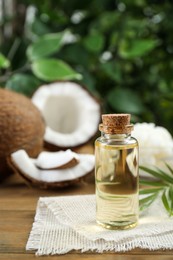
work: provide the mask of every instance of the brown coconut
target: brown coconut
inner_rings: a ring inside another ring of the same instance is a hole
[[[9,175],[10,171],[7,160],[10,154],[20,149],[26,150],[30,157],[35,157],[41,152],[43,145],[43,138],[45,129],[45,125],[43,120],[39,111],[30,100],[30,99],[21,94],[16,93],[9,90],[4,89],[0,88],[0,180],[4,179],[5,177]]]

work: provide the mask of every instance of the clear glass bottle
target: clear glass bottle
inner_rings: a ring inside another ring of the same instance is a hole
[[[95,142],[95,154],[96,160],[95,171],[96,193],[96,219],[99,224],[106,228],[113,229],[128,229],[136,226],[138,221],[138,210],[139,206],[138,193],[138,143],[136,139],[131,136],[131,132],[134,126],[130,124],[130,114],[106,114],[102,116],[103,124],[100,124],[99,128],[101,132],[101,136]]]

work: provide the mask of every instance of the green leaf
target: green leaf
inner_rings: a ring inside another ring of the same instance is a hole
[[[6,68],[10,67],[10,62],[1,52],[0,55],[0,68],[6,69]]]
[[[101,12],[97,19],[94,19],[94,22],[92,24],[92,29],[96,30],[101,31],[104,33],[108,33],[108,31],[113,32],[115,28],[115,23],[117,26],[117,24],[121,18],[120,19],[121,15],[119,12],[111,11],[104,10],[104,12]]]
[[[166,173],[162,170],[157,167],[156,168],[158,171],[160,173],[166,178],[164,179],[173,184],[173,177],[172,177],[168,174]]]
[[[167,194],[166,190],[165,190],[162,195],[162,201],[165,208],[168,212],[170,215],[171,213],[171,209],[169,203],[169,196],[168,198]]]
[[[163,190],[163,188],[154,188],[152,189],[143,189],[139,191],[141,192],[138,192],[142,195],[143,194],[149,194],[159,192]]]
[[[78,43],[72,43],[74,44],[69,44],[63,47],[63,48],[59,54],[60,59],[62,59],[66,61],[67,62],[75,64],[79,64],[79,56],[80,58],[80,66],[82,65],[89,70],[90,64],[89,58],[89,54],[87,50],[81,45]]]
[[[140,57],[147,54],[152,50],[158,45],[158,41],[150,39],[137,39],[139,40],[134,40],[130,42],[131,41],[126,40],[122,41],[119,48],[119,55],[123,58],[132,59],[138,57]]]
[[[169,170],[172,175],[173,175],[173,170],[170,166],[170,164],[169,166],[166,162],[165,164]]]
[[[169,189],[168,195],[169,197],[170,203],[171,215],[173,215],[173,187],[172,185]]]
[[[36,16],[33,22],[32,23],[30,28],[28,28],[32,31],[30,33],[34,34],[36,36],[41,36],[49,33],[51,29],[50,30],[50,26],[49,28],[48,25],[40,20],[41,19]]]
[[[118,63],[115,62],[115,61],[112,61],[108,62],[101,64],[101,68],[105,74],[113,80],[117,82],[121,82],[122,77],[121,72],[121,68]]]
[[[158,168],[156,168],[157,170],[150,169],[146,167],[140,166],[139,168],[145,171],[155,177],[160,179],[162,181],[156,181],[156,182],[152,180],[151,181],[147,180],[148,181],[142,180],[140,180],[140,184],[145,185],[151,186],[152,187],[148,189],[144,189],[140,190],[140,194],[150,194],[152,195],[150,196],[145,198],[142,200],[141,201],[141,209],[145,209],[144,208],[149,206],[152,202],[152,198],[151,196],[157,196],[161,191],[162,193],[162,197],[161,197],[163,205],[170,215],[171,217],[173,214],[173,184],[172,179],[173,179],[169,174]],[[167,165],[169,170],[172,172],[172,168],[168,165]],[[157,188],[152,188],[155,186]]]
[[[37,88],[40,84],[40,81],[38,79],[31,75],[19,74],[14,74],[14,75],[10,77],[6,83],[6,88],[17,92],[22,93],[30,97]]]
[[[139,200],[139,204],[140,208],[141,211],[145,209],[151,205],[153,201],[157,198],[157,194],[153,194],[151,195]]]
[[[167,182],[169,185],[171,180],[172,183],[172,178],[166,174],[162,171],[161,170],[157,171],[153,170],[143,166],[140,166],[139,168],[144,171],[152,175],[153,176],[162,180],[165,182]]]
[[[141,98],[133,91],[129,89],[125,89],[115,88],[117,89],[112,89],[108,94],[107,99],[109,103],[115,111],[126,112],[134,114],[141,114],[144,110],[144,108],[141,101]]]
[[[67,64],[60,60],[56,59],[41,59],[33,62],[31,65],[32,70],[35,75],[36,76],[40,79],[47,81],[62,80],[76,80],[74,79],[80,80],[82,79],[82,75],[76,72]]]
[[[102,34],[98,33],[93,33],[89,35],[85,38],[84,39],[84,45],[87,50],[94,53],[100,53],[102,50],[104,46],[105,40],[104,36]]]
[[[35,60],[52,54],[58,51],[59,51],[62,46],[63,42],[62,40],[64,35],[63,33],[53,33],[51,34],[47,34],[41,37],[34,43],[30,45],[29,46],[27,49],[27,55],[30,61]]]
[[[141,185],[150,186],[155,186],[164,187],[167,185],[161,182],[156,182],[152,180],[152,181],[141,180],[139,181]]]

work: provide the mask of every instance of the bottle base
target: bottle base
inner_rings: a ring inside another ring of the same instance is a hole
[[[122,221],[107,223],[101,222],[97,220],[97,223],[101,226],[107,229],[114,230],[122,230],[131,229],[137,226],[138,222],[120,222]]]

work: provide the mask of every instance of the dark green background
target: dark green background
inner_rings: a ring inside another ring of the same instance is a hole
[[[65,66],[69,64],[65,71],[60,70],[60,75],[55,79],[71,79],[85,85],[95,95],[100,99],[104,112],[127,112],[132,113],[133,122],[154,122],[167,128],[173,134],[173,22],[173,1],[126,0],[122,1],[104,0],[62,0],[58,1],[48,0],[23,1],[15,1],[14,14],[10,16],[6,15],[1,23],[1,53],[10,60],[11,65],[6,67],[0,59],[0,85],[26,94],[30,96],[37,87],[44,82],[50,82],[55,80],[45,64],[46,78],[38,75],[37,70],[33,70],[33,63],[41,58],[47,59],[52,58],[65,62]],[[74,43],[59,44],[59,39],[67,30],[77,38]],[[27,9],[30,5],[35,6],[35,16],[30,24],[25,21]],[[50,41],[45,44],[45,37],[49,37],[49,33],[61,33],[55,36],[56,45]],[[3,34],[4,27],[13,24],[13,31],[9,37]],[[40,48],[33,47],[35,42],[44,49],[39,53]],[[28,55],[28,46],[32,49]],[[53,51],[53,45],[57,47]],[[81,80],[79,74],[83,76]]]

